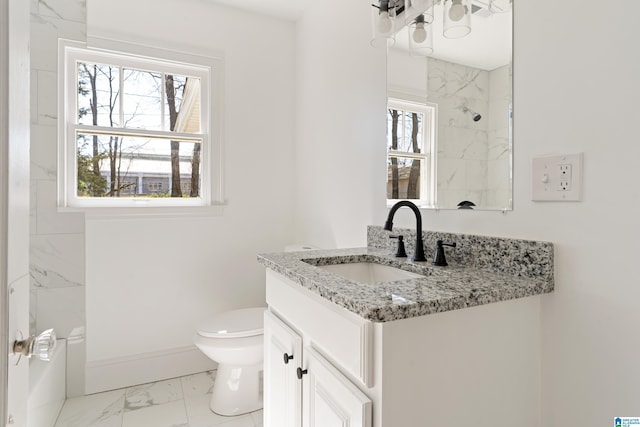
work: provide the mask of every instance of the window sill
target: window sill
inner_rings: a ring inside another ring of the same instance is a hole
[[[188,217],[213,217],[222,216],[225,205],[198,206],[181,206],[149,207],[58,207],[58,212],[63,213],[84,213],[87,220],[110,220],[147,218],[166,219]]]

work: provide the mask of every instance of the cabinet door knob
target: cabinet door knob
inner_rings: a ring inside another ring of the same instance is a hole
[[[297,375],[298,379],[302,379],[303,375],[307,374],[308,372],[308,370],[307,369],[303,370],[299,367],[297,369]]]
[[[292,355],[290,355],[286,353],[284,353],[283,357],[285,365],[289,363],[289,360],[291,360],[295,357]]]

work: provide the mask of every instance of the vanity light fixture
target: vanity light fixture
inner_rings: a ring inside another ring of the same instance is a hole
[[[409,46],[412,54],[427,56],[431,55],[434,50],[432,34],[432,24],[435,18],[435,7],[442,8],[442,31],[445,38],[452,39],[466,37],[471,31],[471,15],[480,10],[484,10],[488,13],[499,13],[511,11],[512,0],[474,0],[472,5],[472,0],[378,0],[373,5],[372,19],[373,37],[371,44],[375,47],[381,47],[392,46],[395,42],[395,34],[406,24],[409,28]]]

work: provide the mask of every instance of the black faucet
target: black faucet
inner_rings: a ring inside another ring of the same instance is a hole
[[[411,208],[416,216],[416,235],[415,252],[413,257],[413,261],[426,261],[423,244],[422,235],[422,220],[419,208],[414,203],[404,200],[393,205],[389,212],[384,228],[383,230],[392,231],[393,223],[393,218],[397,210],[401,207],[405,206]]]

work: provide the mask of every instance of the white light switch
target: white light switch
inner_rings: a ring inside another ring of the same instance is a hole
[[[579,153],[577,154],[539,157],[532,159],[532,201],[580,201],[582,196],[582,176],[583,154]]]

